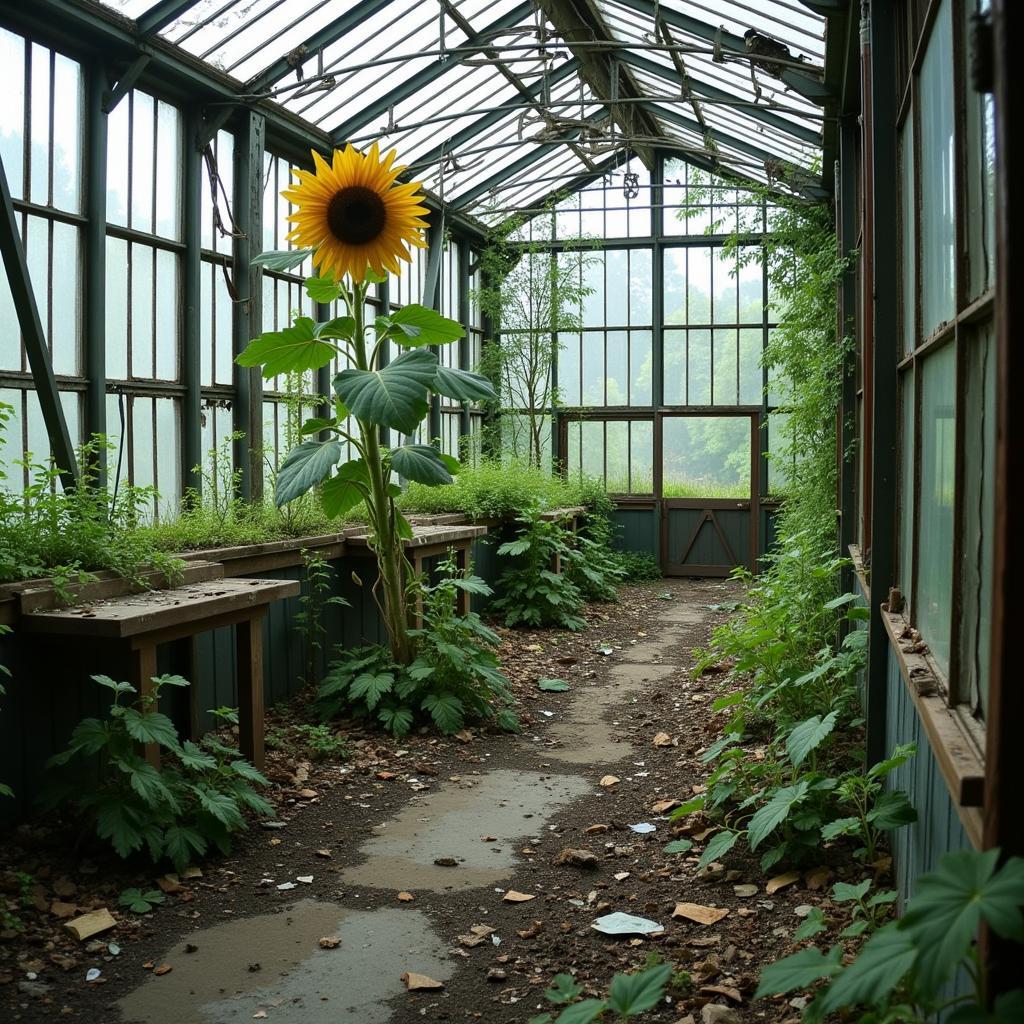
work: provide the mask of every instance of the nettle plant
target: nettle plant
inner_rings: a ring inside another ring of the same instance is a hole
[[[273,817],[274,809],[256,790],[269,784],[264,776],[236,751],[209,735],[199,744],[180,739],[172,720],[156,709],[163,687],[188,687],[188,681],[177,675],[154,676],[149,694],[138,694],[133,685],[96,674],[92,679],[114,695],[109,719],[85,718],[74,729],[67,749],[51,758],[47,768],[61,770],[49,781],[47,801],[50,806],[69,803],[106,843],[125,859],[145,849],[155,864],[167,858],[180,871],[212,846],[229,854],[234,834],[246,828],[245,811]],[[158,745],[163,762],[158,770],[140,754],[140,743]],[[237,715],[225,708],[214,713],[227,724],[237,724]]]
[[[350,146],[334,152],[332,164],[313,152],[317,172],[295,171],[300,183],[281,193],[299,209],[291,218],[297,225],[287,237],[301,248],[263,253],[253,262],[279,272],[294,269],[311,257],[320,275],[305,280],[306,293],[315,304],[343,303],[344,314],[322,323],[300,315],[284,330],[266,333],[252,341],[236,361],[245,366],[261,366],[264,377],[317,370],[339,359],[348,366],[333,378],[333,416],[308,418],[300,430],[305,439],[288,454],[276,477],[275,500],[280,507],[316,487],[325,513],[333,519],[364,503],[379,575],[374,590],[389,638],[392,661],[406,667],[416,658],[402,576],[409,571],[402,544],[413,535],[410,525],[395,506],[400,478],[433,486],[451,483],[459,463],[430,445],[408,444],[389,447],[381,443],[382,429],[413,436],[428,413],[430,393],[465,402],[494,400],[491,382],[477,373],[442,366],[432,347],[448,344],[464,336],[464,327],[421,305],[411,304],[366,323],[366,301],[369,287],[400,271],[399,259],[409,260],[406,244],[424,247],[421,232],[425,210],[418,184],[398,185],[393,151],[381,159],[375,143],[366,155]],[[392,344],[402,351],[391,360]]]
[[[842,946],[838,944],[825,952],[811,945],[767,967],[762,974],[756,997],[779,996],[824,982],[802,1016],[810,1024],[842,1011],[844,1019],[883,1024],[923,1024],[940,1016],[950,1024],[1010,1024],[1024,1020],[1024,989],[1001,993],[992,1002],[986,965],[976,941],[983,923],[1001,938],[1024,944],[1024,858],[1010,858],[999,868],[1000,850],[980,852],[968,849],[944,855],[936,871],[919,877],[911,903],[902,918],[879,927],[862,946],[853,962],[844,966]],[[950,996],[948,985],[959,975],[970,987]],[[845,898],[863,900],[865,892],[840,894]],[[873,910],[870,899],[864,906],[865,915]]]
[[[511,690],[495,653],[500,638],[473,612],[458,614],[459,592],[488,597],[492,589],[469,569],[460,572],[451,555],[437,566],[437,583],[415,578],[409,586],[409,600],[422,608],[422,626],[410,632],[417,648],[417,658],[408,666],[395,666],[385,651],[377,646],[341,651],[318,690],[317,708],[324,719],[346,713],[377,719],[395,736],[407,734],[420,719],[429,718],[442,733],[451,734],[461,730],[468,719],[491,719],[498,728],[516,732],[520,725],[511,707]]]

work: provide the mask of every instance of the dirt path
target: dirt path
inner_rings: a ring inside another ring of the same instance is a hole
[[[461,742],[420,736],[400,742],[365,733],[350,762],[302,767],[284,786],[280,827],[254,829],[231,858],[212,864],[153,914],[118,927],[116,957],[101,943],[90,954],[52,930],[38,948],[0,948],[0,1019],[32,1021],[68,1016],[104,1024],[220,1024],[257,1019],[289,1024],[404,1024],[426,1020],[523,1024],[542,1008],[542,993],[556,972],[570,969],[592,995],[604,991],[614,971],[639,967],[652,952],[672,960],[694,980],[644,1019],[675,1022],[709,1002],[737,1008],[739,1020],[766,1020],[765,1007],[746,1007],[761,963],[785,952],[803,893],[737,896],[734,885],[762,881],[753,866],[696,878],[695,858],[663,852],[675,833],[664,807],[691,795],[704,776],[698,754],[717,730],[711,722],[716,676],[693,679],[686,669],[738,588],[727,581],[666,581],[627,591],[621,604],[590,609],[591,627],[579,634],[504,634],[503,656],[523,705],[522,736],[466,735]],[[662,924],[664,934],[648,939],[605,937],[590,926],[613,910],[640,915]],[[729,914],[710,926],[671,916],[678,901],[719,908]],[[409,992],[400,977],[406,972],[427,976],[445,987]],[[593,853],[591,867],[555,863],[566,848]],[[553,675],[569,682],[568,692],[539,692],[536,680]],[[133,883],[150,888],[153,876],[121,877],[107,886],[112,894]],[[284,753],[276,770],[287,779],[296,768]],[[50,863],[49,877],[75,873],[75,868]],[[90,966],[102,970],[100,984],[84,982]]]

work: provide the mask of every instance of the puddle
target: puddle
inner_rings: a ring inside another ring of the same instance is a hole
[[[325,902],[303,901],[281,912],[232,921],[196,931],[158,959],[171,965],[173,971],[160,977],[151,976],[117,1004],[125,1024],[229,1024],[252,1020],[260,1010],[275,1024],[386,1024],[393,1015],[388,1002],[406,991],[400,977],[405,970],[423,973],[445,982],[455,971],[445,945],[421,912],[412,908],[347,911]],[[343,944],[333,951],[319,948],[319,938],[338,934]],[[197,945],[196,953],[185,951],[186,942]]]
[[[537,752],[546,760],[590,766],[613,763],[631,754],[635,748],[621,738],[621,731],[611,721],[615,711],[624,707],[632,694],[640,691],[645,682],[665,679],[678,671],[676,666],[624,663],[613,666],[609,671],[607,681],[598,686],[577,692],[567,710],[560,717],[564,719],[549,726],[545,736],[560,743],[558,747],[542,747]]]
[[[449,783],[407,805],[359,849],[366,859],[361,865],[345,869],[340,876],[344,882],[378,889],[411,890],[456,890],[493,885],[511,875],[517,861],[517,840],[537,834],[551,814],[591,788],[581,777],[506,770],[498,770],[467,779],[473,786]],[[437,858],[456,858],[456,867],[435,866]],[[481,842],[481,836],[496,836],[496,842]]]

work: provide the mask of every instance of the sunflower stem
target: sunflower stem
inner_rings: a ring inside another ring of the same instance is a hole
[[[393,660],[400,665],[410,665],[415,653],[409,631],[409,618],[403,586],[403,569],[406,561],[397,528],[397,512],[389,499],[388,488],[391,481],[391,468],[385,465],[377,426],[367,421],[357,420],[365,451],[365,458],[371,490],[367,502],[372,531],[371,540],[377,560],[383,598],[383,614]],[[365,309],[366,284],[362,283],[343,290],[343,296],[355,325],[354,335],[356,364],[359,369],[370,370],[377,359],[378,347],[368,359],[366,342]]]

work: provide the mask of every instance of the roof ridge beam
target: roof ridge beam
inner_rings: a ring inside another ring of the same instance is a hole
[[[626,138],[641,137],[656,139],[663,135],[659,124],[638,107],[616,105],[615,101],[622,79],[618,62],[611,55],[586,48],[578,51],[573,46],[574,42],[606,42],[614,46],[617,41],[608,28],[595,5],[587,0],[537,0],[539,8],[580,62],[583,76],[597,99],[608,107],[612,117]],[[635,151],[648,169],[654,170],[654,154],[650,146],[635,146]],[[629,98],[642,98],[644,94],[627,70],[624,77]]]

